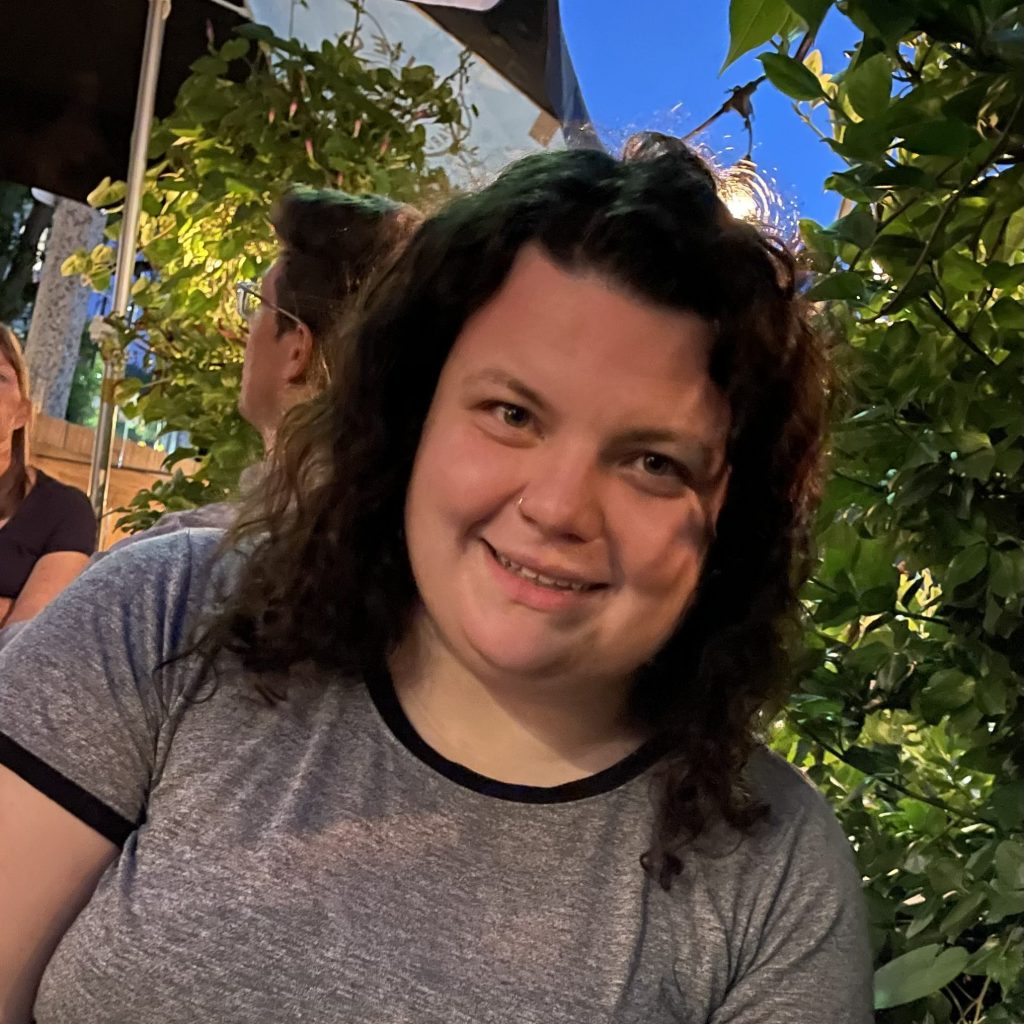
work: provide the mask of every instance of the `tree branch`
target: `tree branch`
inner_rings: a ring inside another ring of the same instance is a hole
[[[802,732],[824,750],[841,762],[875,780],[878,786],[889,787],[915,800],[935,807],[956,818],[985,826],[995,831],[999,831],[991,821],[957,810],[937,799],[915,791],[903,784],[867,771],[855,764],[849,762],[843,753],[822,740],[811,730],[793,723],[798,732]]]
[[[886,493],[886,488],[877,484],[872,483],[847,474],[837,469],[831,469],[831,475],[835,477],[861,486],[877,493]]]
[[[953,332],[955,336],[969,348],[993,366],[997,365],[992,357],[979,346],[968,333],[959,327],[934,299],[931,294],[926,294],[923,299],[926,303],[946,326]]]
[[[750,109],[749,100],[758,87],[766,80],[767,76],[763,75],[758,78],[749,82],[742,86],[733,87],[730,97],[724,102],[720,108],[697,127],[683,136],[683,142],[688,141],[703,131],[722,116],[731,111],[739,113],[748,122],[750,118]]]

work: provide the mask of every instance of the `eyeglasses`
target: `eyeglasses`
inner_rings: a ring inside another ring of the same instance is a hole
[[[251,322],[255,316],[261,303],[276,312],[292,321],[298,326],[303,326],[303,321],[294,314],[270,302],[264,298],[255,282],[249,281],[240,281],[235,286],[238,315],[247,322]]]

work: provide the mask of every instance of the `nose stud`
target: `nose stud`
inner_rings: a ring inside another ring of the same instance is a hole
[[[521,511],[523,506],[524,496],[520,495],[516,503],[516,507]]]

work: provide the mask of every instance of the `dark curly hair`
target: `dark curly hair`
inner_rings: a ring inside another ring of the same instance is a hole
[[[759,713],[783,697],[790,683],[789,654],[799,626],[798,590],[810,566],[809,528],[817,498],[829,392],[827,362],[797,289],[795,261],[782,244],[728,214],[707,168],[689,152],[638,152],[623,162],[593,150],[533,155],[509,167],[489,188],[456,200],[425,223],[387,274],[372,285],[360,320],[335,348],[339,365],[326,394],[288,414],[259,505],[250,507],[227,541],[248,551],[232,591],[201,640],[208,660],[228,651],[257,675],[256,687],[270,699],[282,696],[290,666],[304,662],[353,674],[375,669],[403,637],[417,599],[403,532],[403,506],[421,431],[443,365],[466,320],[496,294],[524,245],[537,244],[560,266],[597,271],[651,303],[699,314],[715,328],[710,374],[731,402],[732,424],[727,450],[732,476],[693,605],[662,650],[635,675],[634,708],[664,751],[655,781],[656,827],[642,866],[667,889],[681,869],[681,851],[716,821],[747,829],[766,811],[747,794],[741,776],[754,742]]]

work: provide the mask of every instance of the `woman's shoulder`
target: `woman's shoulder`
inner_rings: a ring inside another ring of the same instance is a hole
[[[809,835],[815,835],[827,839],[837,839],[846,844],[835,813],[822,794],[803,771],[765,746],[759,746],[753,751],[747,766],[745,777],[752,796],[768,807],[768,815],[763,830],[766,838],[783,839],[793,842]]]
[[[164,580],[187,575],[203,580],[219,574],[218,566],[222,561],[230,563],[234,560],[230,553],[221,558],[224,535],[224,530],[216,528],[185,528],[171,532],[150,536],[140,536],[135,543],[114,546],[89,571],[102,572],[112,578],[128,579],[135,574],[148,579],[156,578]]]
[[[721,823],[709,827],[696,843],[695,852],[708,868],[707,879],[713,884],[733,884],[742,889],[758,887],[789,873],[793,867],[811,872],[830,871],[830,864],[850,861],[850,847],[835,813],[823,796],[801,770],[764,746],[757,746],[749,759],[744,774],[744,783],[749,796],[766,810],[765,815],[746,831],[738,831]]]
[[[71,493],[87,499],[86,495],[82,490],[51,475],[38,466],[30,466],[28,471],[33,490],[52,493]]]
[[[62,507],[73,510],[87,512],[90,516],[94,515],[89,498],[81,489],[51,476],[43,470],[37,467],[31,467],[31,473],[33,478],[32,487],[28,494],[36,494],[38,498],[44,498],[49,506],[59,502]]]
[[[40,553],[73,552],[90,555],[96,550],[97,521],[89,498],[78,488],[56,479],[37,467],[31,467],[32,486],[23,503],[25,518],[30,523],[25,527],[37,540]]]
[[[103,559],[94,560],[85,575],[99,580],[119,593],[142,589],[150,591],[156,603],[162,605],[166,601],[195,610],[206,609],[220,602],[230,591],[237,576],[243,557],[237,550],[224,548],[225,531],[214,528],[188,528],[156,536],[139,538],[138,542],[112,548]]]

